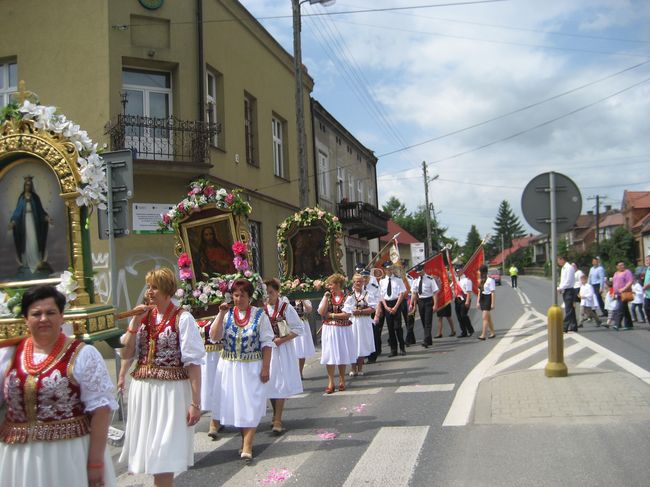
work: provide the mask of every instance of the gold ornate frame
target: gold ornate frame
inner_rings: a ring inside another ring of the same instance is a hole
[[[316,221],[306,226],[302,226],[297,222],[292,224],[286,232],[285,237],[286,252],[282,258],[282,262],[285,271],[284,278],[294,277],[294,273],[295,263],[293,257],[294,253],[291,241],[301,231],[317,229],[322,231],[327,236],[327,227],[325,223],[321,221]],[[341,265],[342,253],[340,242],[336,238],[332,238],[325,244],[329,246],[327,254],[333,273],[344,273]],[[312,277],[324,277],[322,276],[309,276]]]

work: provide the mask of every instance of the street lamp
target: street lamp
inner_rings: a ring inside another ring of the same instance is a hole
[[[334,4],[336,0],[292,0],[293,22],[293,32],[294,62],[296,110],[298,153],[299,173],[299,188],[300,204],[301,208],[306,208],[309,204],[308,192],[309,194],[307,163],[307,148],[305,128],[304,111],[302,65],[301,40],[301,15],[300,8],[303,3],[318,4],[325,6],[330,6]]]

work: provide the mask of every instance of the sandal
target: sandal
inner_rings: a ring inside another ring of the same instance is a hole
[[[248,465],[252,463],[253,457],[252,453],[242,451],[240,455],[240,458]]]
[[[328,394],[332,394],[335,390],[334,386],[329,386],[325,389],[325,393]]]
[[[476,337],[480,340],[481,340],[485,341],[486,339],[486,337],[480,336]]]
[[[346,388],[345,384],[341,383],[342,384],[339,384],[338,389],[341,393],[342,392],[346,390]]]
[[[487,338],[495,338],[496,336],[496,334],[492,334],[487,336],[489,337]]]

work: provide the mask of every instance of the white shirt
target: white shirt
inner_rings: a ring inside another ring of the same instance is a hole
[[[287,324],[291,332],[299,336],[301,336],[304,332],[304,324],[302,320],[298,315],[295,309],[289,302],[288,298],[282,295],[276,305],[281,307],[283,303],[286,303],[286,306],[284,314]],[[275,306],[265,305],[267,310],[268,314],[272,316],[275,310]]]
[[[469,279],[464,275],[463,275],[458,282],[460,287],[465,294],[465,295],[469,295],[472,293],[473,287],[472,281]]]
[[[598,306],[597,303],[595,293],[593,288],[591,284],[586,283],[580,287],[580,299],[581,299],[580,303],[582,307],[596,308]]]
[[[572,266],[569,262],[565,262],[561,270],[561,274],[560,281],[559,285],[557,289],[560,290],[570,289],[573,288],[575,280],[575,271]]]
[[[632,290],[634,294],[633,304],[643,304],[644,300],[644,292],[643,287],[640,283],[636,282],[632,285]]]
[[[374,276],[370,275],[368,284],[364,284],[364,290],[366,290],[371,298],[373,302],[378,303],[381,299],[380,287],[378,281]]]
[[[412,288],[412,292],[418,294],[418,297],[424,299],[431,298],[438,292],[439,288],[436,282],[432,277],[427,275],[423,275],[413,280]],[[422,294],[419,293],[419,284],[422,279]]]
[[[361,300],[365,298],[367,303],[368,307],[375,309],[379,302],[374,300],[373,299],[369,292],[364,290],[359,293],[357,291],[353,290],[351,294],[347,297],[344,303],[343,311],[351,315],[356,308],[357,300]]]
[[[382,299],[389,301],[394,301],[398,299],[400,294],[406,292],[406,288],[401,278],[391,275],[391,277],[387,276],[381,279],[380,284],[380,291]],[[390,278],[391,282],[391,294],[387,295],[388,282]]]
[[[575,272],[574,277],[574,288],[578,289],[581,288],[581,277],[585,274],[579,269],[578,268]]]
[[[493,278],[488,277],[483,285],[482,294],[489,295],[493,293],[495,291],[496,287],[495,282]]]

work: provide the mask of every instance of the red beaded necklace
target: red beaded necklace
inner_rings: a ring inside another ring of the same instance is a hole
[[[65,342],[65,335],[61,332],[56,341],[52,350],[44,360],[38,364],[34,364],[34,346],[32,337],[27,338],[24,351],[24,362],[25,368],[28,374],[34,376],[39,375],[44,370],[51,365],[63,349]]]
[[[237,326],[242,327],[246,326],[249,322],[252,309],[253,308],[249,306],[246,311],[243,319],[239,317],[239,311],[238,307],[234,307],[233,312],[235,322]]]
[[[272,307],[273,311],[274,312],[270,315],[269,316],[268,309],[268,305],[266,305],[266,307],[265,311],[271,322],[273,323],[277,321],[278,316],[280,309],[280,300],[278,299],[274,307]]]
[[[339,306],[343,303],[345,296],[344,292],[339,294],[340,298],[337,302],[337,294],[333,292],[332,292],[331,296],[333,305],[338,306]]]
[[[174,305],[171,301],[164,313],[160,324],[156,324],[158,312],[158,308],[153,308],[152,313],[152,317],[149,324],[149,336],[150,340],[156,340],[159,335],[164,329],[169,322],[172,317],[173,313],[175,309]]]

